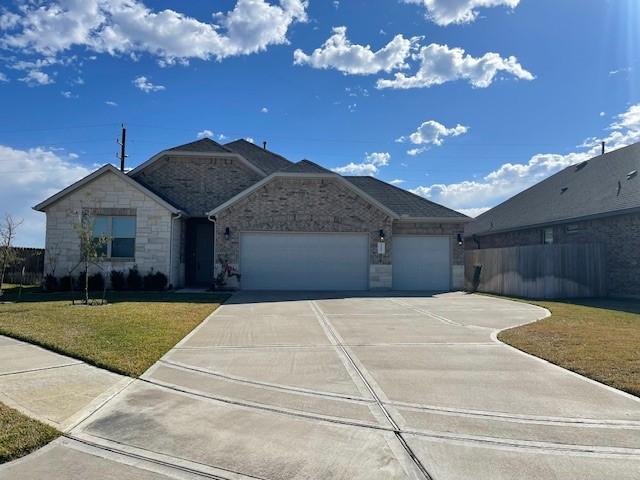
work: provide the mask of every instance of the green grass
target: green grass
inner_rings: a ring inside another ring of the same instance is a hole
[[[40,422],[29,418],[17,411],[0,403],[0,464],[6,462],[19,458],[43,446],[58,437],[61,434],[56,429]]]
[[[70,293],[40,293],[35,286],[25,289],[20,300],[13,303],[0,304],[0,334],[23,340],[115,372],[135,377],[140,375],[219,306],[229,296],[209,294],[143,293],[113,293],[108,296],[109,305],[103,306],[72,306]],[[8,288],[1,301],[17,301],[17,288]]]
[[[497,336],[500,340],[521,350],[544,359],[585,376],[634,395],[640,396],[640,300],[591,299],[575,301],[526,301],[546,308],[551,311],[552,316],[531,324],[503,331]]]

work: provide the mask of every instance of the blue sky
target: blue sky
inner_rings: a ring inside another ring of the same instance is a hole
[[[17,242],[40,247],[44,242],[44,215],[29,211],[32,205],[103,164],[115,161],[120,123],[128,125],[128,166],[134,167],[159,151],[209,134],[215,139],[251,138],[296,161],[305,157],[345,174],[371,174],[473,216],[566,166],[594,154],[603,138],[611,149],[640,140],[640,7],[635,0],[366,0],[231,0],[221,1],[64,0],[36,2],[3,0],[0,4],[0,180],[0,210],[25,219]]]

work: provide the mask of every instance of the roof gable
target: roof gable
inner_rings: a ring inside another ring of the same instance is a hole
[[[397,214],[381,203],[336,173],[323,169],[325,172],[292,172],[288,171],[280,172],[276,172],[263,179],[207,213],[208,216],[213,216],[226,209],[248,196],[266,184],[277,178],[289,177],[294,178],[315,178],[334,179],[352,190],[368,202],[394,219],[398,218]],[[306,161],[310,164],[315,165],[311,162]],[[323,168],[316,165],[319,169]]]
[[[46,208],[106,173],[113,173],[121,180],[138,190],[168,210],[173,213],[182,213],[180,209],[166,200],[162,198],[125,174],[111,164],[107,164],[102,167],[55,194],[32,208],[32,209],[44,212]]]
[[[531,227],[595,216],[610,215],[640,208],[640,174],[628,175],[635,171],[640,172],[640,142],[593,158],[585,162],[570,166],[509,199],[478,217],[466,229],[466,235],[479,235]]]

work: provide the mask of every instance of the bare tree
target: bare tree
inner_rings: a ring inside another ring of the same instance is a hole
[[[79,220],[74,226],[80,240],[80,261],[78,265],[84,266],[84,304],[89,305],[89,265],[95,265],[99,267],[98,263],[104,255],[104,248],[107,244],[109,238],[105,236],[94,236],[94,228],[95,218],[88,210],[82,210],[79,215]]]
[[[17,254],[13,243],[17,234],[17,231],[24,220],[15,218],[9,214],[5,213],[3,222],[0,225],[0,264],[1,268],[0,277],[0,296],[2,293],[2,288],[7,267],[17,260]]]

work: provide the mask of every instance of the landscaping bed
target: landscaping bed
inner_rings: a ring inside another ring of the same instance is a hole
[[[140,375],[217,308],[229,296],[221,294],[184,294],[169,292],[146,293],[136,292],[114,292],[107,295],[108,304],[101,306],[71,306],[71,293],[41,293],[33,287],[24,291],[18,301],[16,289],[7,289],[1,300],[14,303],[0,304],[0,334],[43,346],[48,349],[124,375],[136,377]]]
[[[16,410],[6,406],[0,403],[0,464],[6,462],[19,458],[43,446],[58,437],[61,434],[57,430],[50,426],[29,418]]]
[[[552,316],[534,323],[506,330],[497,335],[500,340],[523,351],[600,382],[640,397],[640,300],[589,299],[574,301],[526,301],[551,310]]]

